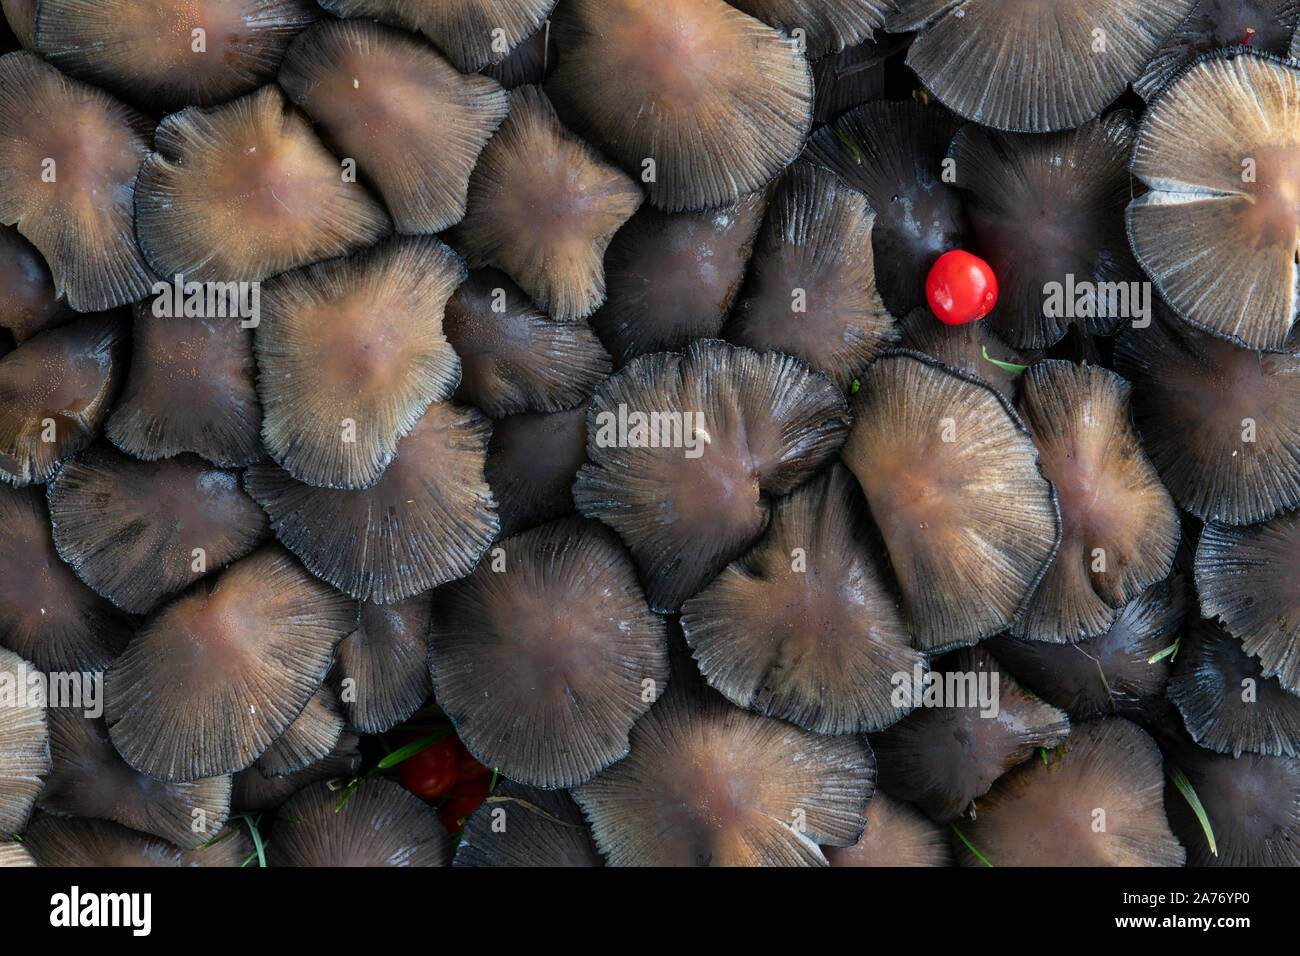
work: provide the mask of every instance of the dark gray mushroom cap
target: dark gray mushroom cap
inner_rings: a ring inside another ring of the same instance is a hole
[[[598,867],[606,865],[593,841],[587,823],[568,792],[540,790],[501,779],[483,803],[468,819],[453,861],[454,866],[483,867]]]

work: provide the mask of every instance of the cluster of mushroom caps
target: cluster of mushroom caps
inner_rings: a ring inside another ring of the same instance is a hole
[[[9,28],[0,79],[0,697],[0,864],[242,865],[258,855],[238,813],[275,815],[264,855],[274,865],[743,864],[1296,864],[1300,835],[1300,344],[1294,332],[1300,252],[1300,4],[1169,0],[558,0],[1,0]],[[456,846],[427,805],[370,768],[366,742],[436,706],[500,782]],[[949,248],[977,251],[998,273],[1002,301],[985,323],[944,328],[922,307],[925,272]],[[1055,310],[1043,304],[1051,282],[1085,290]],[[1127,312],[1104,307],[1101,284],[1133,291]],[[84,677],[83,706],[55,698],[68,677]],[[45,700],[21,692],[29,675],[49,675]],[[994,690],[979,706],[938,691]]]

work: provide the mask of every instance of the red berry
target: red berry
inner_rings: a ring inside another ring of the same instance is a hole
[[[459,777],[460,754],[455,736],[450,734],[403,761],[398,765],[400,778],[406,789],[418,797],[428,800],[443,796],[455,786]],[[401,742],[403,746],[423,740],[431,734],[426,731],[417,731],[404,736]]]
[[[464,828],[464,820],[482,804],[488,795],[491,782],[490,777],[482,776],[472,779],[459,781],[448,795],[438,810],[439,817],[445,827],[452,833],[461,832]]]
[[[986,316],[996,303],[998,295],[997,281],[992,269],[983,259],[961,250],[953,250],[942,255],[933,266],[926,280],[926,295],[933,313],[945,324],[958,325],[976,321]]]
[[[457,745],[460,756],[458,774],[460,780],[472,779],[489,774],[490,770],[475,759],[461,741],[457,738]]]

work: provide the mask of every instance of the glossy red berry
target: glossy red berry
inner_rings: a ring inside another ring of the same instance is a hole
[[[986,316],[996,303],[998,295],[997,281],[992,269],[983,259],[961,250],[953,250],[940,257],[933,266],[926,281],[926,296],[933,313],[945,324],[958,325],[976,321]]]
[[[422,799],[429,800],[442,796],[452,790],[459,778],[461,756],[456,738],[450,734],[404,760],[398,765],[400,778],[407,790]],[[423,740],[430,735],[425,730],[406,735],[401,742],[403,746]]]

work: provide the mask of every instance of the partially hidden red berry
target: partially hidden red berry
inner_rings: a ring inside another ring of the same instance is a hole
[[[932,311],[944,324],[959,325],[979,320],[986,316],[996,303],[998,295],[998,284],[992,269],[983,259],[961,250],[953,250],[942,255],[933,266],[926,280],[926,296]]]
[[[398,765],[400,779],[408,791],[420,798],[430,800],[444,795],[453,789],[459,779],[459,769],[461,756],[456,738],[450,734],[404,760]],[[402,746],[418,742],[428,737],[428,732],[411,732],[400,741]]]
[[[474,779],[491,773],[490,769],[478,762],[470,753],[463,743],[457,739],[457,744],[460,755],[458,774],[460,780]]]
[[[487,775],[460,781],[456,784],[438,809],[438,815],[444,826],[452,833],[461,832],[464,828],[464,822],[487,798],[492,781]]]

